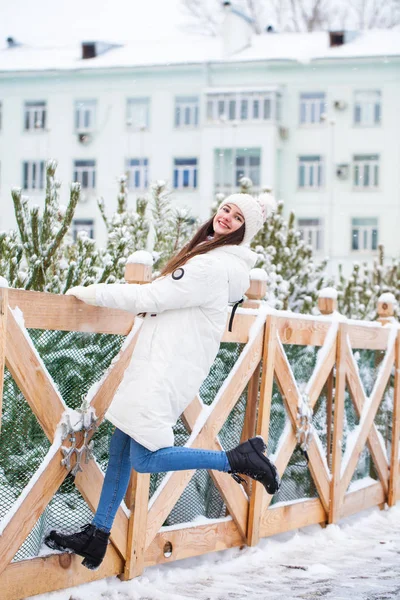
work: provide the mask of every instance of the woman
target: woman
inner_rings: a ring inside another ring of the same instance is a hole
[[[268,205],[273,199],[265,194],[257,200],[246,194],[234,194],[225,199],[214,216],[200,228],[193,238],[166,266],[158,279],[147,285],[102,284],[71,288],[67,293],[89,304],[126,310],[138,315],[144,313],[140,334],[129,365],[105,417],[116,426],[110,445],[110,457],[98,507],[92,523],[76,534],[66,535],[52,530],[44,542],[51,548],[72,551],[85,557],[83,565],[94,570],[103,560],[114,518],[127,489],[132,468],[139,472],[150,473],[192,469],[211,469],[230,473],[239,483],[243,481],[237,474],[245,474],[262,483],[269,494],[274,494],[279,488],[279,478],[275,467],[264,454],[266,447],[261,437],[252,438],[227,452],[173,446],[173,427],[185,409],[195,397],[217,354],[226,323],[228,303],[239,302],[249,286],[249,272],[256,262],[256,254],[246,247],[265,221]]]

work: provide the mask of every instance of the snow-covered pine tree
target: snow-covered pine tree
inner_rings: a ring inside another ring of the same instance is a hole
[[[400,290],[400,259],[393,259],[389,264],[385,264],[384,246],[380,244],[378,256],[373,262],[371,266],[366,263],[354,262],[351,274],[348,277],[344,276],[343,267],[339,265],[339,275],[337,284],[338,294],[338,303],[339,311],[346,316],[351,318],[358,319],[375,320],[377,317],[376,309],[379,296],[383,293],[390,292],[394,295],[397,301],[397,306],[395,306],[395,313],[398,318],[399,314]]]
[[[59,293],[63,290],[63,280],[65,280],[65,269],[60,269],[59,265],[63,257],[63,245],[71,224],[75,209],[80,197],[80,184],[72,184],[69,201],[64,212],[59,205],[59,194],[60,182],[55,179],[55,174],[57,163],[54,159],[46,163],[46,189],[44,210],[41,215],[37,204],[29,208],[29,199],[22,195],[22,188],[13,188],[12,193],[17,224],[22,245],[22,254],[17,274],[9,281],[10,285],[22,286],[26,289]]]
[[[98,199],[98,206],[107,230],[107,241],[106,248],[101,252],[102,262],[105,266],[103,271],[100,275],[98,282],[107,282],[124,281],[124,271],[127,259],[134,251],[146,249],[150,227],[149,219],[146,213],[148,202],[147,196],[137,197],[136,210],[128,209],[128,199],[127,179],[125,175],[118,178],[119,190],[117,198],[117,209],[110,219],[106,215],[104,198]]]
[[[171,257],[187,243],[194,232],[197,222],[187,209],[171,206],[170,193],[165,181],[161,180],[151,184],[151,192],[152,198],[151,205],[154,233],[154,252],[156,273],[161,270]]]

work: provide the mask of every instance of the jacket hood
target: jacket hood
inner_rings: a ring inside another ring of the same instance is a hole
[[[227,270],[229,286],[229,303],[235,303],[242,299],[249,286],[249,272],[254,266],[258,258],[257,254],[245,246],[231,245],[227,245],[211,250],[210,254],[221,255]]]

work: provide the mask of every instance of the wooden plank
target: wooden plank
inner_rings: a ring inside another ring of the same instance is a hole
[[[19,290],[9,290],[9,303],[11,308],[19,307],[23,313],[26,327],[36,329],[73,331],[127,335],[132,328],[134,317],[131,313],[121,310],[90,306],[72,296],[59,295],[42,292]]]
[[[362,384],[359,377],[358,370],[351,348],[349,344],[349,340],[347,340],[347,347],[346,360],[347,364],[346,371],[346,377],[348,384],[350,393],[355,409],[357,415],[360,418],[364,406],[367,400]],[[385,493],[388,491],[389,467],[386,455],[382,448],[378,431],[374,423],[373,423],[367,440],[368,446]]]
[[[81,566],[82,558],[72,554],[54,554],[46,557],[34,558],[13,563],[8,566],[0,576],[0,588],[2,592],[2,597],[7,600],[22,600],[28,597],[68,588],[117,575],[123,571],[123,561],[111,545],[104,560],[98,570],[89,570]]]
[[[123,579],[128,580],[134,577],[141,575],[144,569],[144,550],[146,537],[149,492],[150,486],[150,473],[140,474],[134,471],[135,482],[134,487],[134,493],[130,507],[131,513],[128,529],[127,554],[124,571]]]
[[[22,503],[15,512],[9,521],[0,537],[0,573],[4,570],[11,561],[22,544],[26,539],[37,521],[52,498],[63,482],[68,472],[61,464],[61,452],[56,452],[47,465],[45,470],[36,477],[34,475],[33,483]]]
[[[8,289],[4,288],[0,288],[0,430],[1,432],[2,414],[3,386],[4,384],[4,374],[6,351],[6,339],[8,303]]]
[[[334,379],[333,368],[328,377],[326,384],[326,393],[327,403],[326,407],[327,419],[327,462],[328,468],[331,468],[331,457],[332,435],[332,428],[333,406],[333,399]]]
[[[145,566],[151,566],[156,564],[160,564],[213,552],[224,550],[229,548],[241,546],[243,544],[243,540],[233,520],[219,522],[202,525],[195,527],[184,527],[177,529],[170,529],[166,528],[156,535],[151,544],[146,551],[145,556]],[[172,551],[171,556],[165,556],[164,551],[166,544],[170,544]]]
[[[345,390],[346,378],[346,354],[347,348],[346,341],[346,337],[348,333],[348,327],[346,323],[340,323],[339,327],[337,343],[336,364],[336,379],[334,409],[334,425],[332,445],[332,472],[329,515],[329,523],[335,523],[340,517],[341,487],[341,469],[342,447],[344,409]]]
[[[227,508],[244,540],[246,540],[247,534],[248,498],[242,487],[237,484],[231,477],[227,477],[225,473],[209,470],[208,472],[226,505]],[[182,415],[182,419],[185,423],[190,434],[203,408],[203,405],[199,397],[196,397]],[[223,450],[218,438],[209,442],[210,449],[219,451]]]
[[[212,405],[210,415],[201,430],[188,447],[199,448],[208,448],[210,443],[215,439],[248,382],[260,360],[263,332],[262,330],[243,351],[237,362],[237,370],[235,375],[217,397]],[[194,469],[172,473],[165,478],[165,483],[152,503],[148,517],[148,526],[146,544],[146,550],[176,503],[195,472]]]
[[[386,495],[380,482],[368,486],[355,491],[346,493],[345,495],[339,511],[339,518],[341,519],[370,508],[380,505],[385,502]]]
[[[292,422],[293,429],[296,430],[298,417],[297,410],[299,399],[299,392],[286,355],[281,344],[277,344],[276,353],[275,371],[276,379],[282,395],[289,416]],[[314,435],[309,445],[308,452],[309,460],[308,467],[316,485],[320,497],[323,504],[327,511],[329,510],[329,498],[330,482],[328,469],[324,457],[321,453],[320,447],[317,443]],[[309,400],[312,409],[317,399],[315,395],[313,400]]]
[[[271,315],[268,315],[264,329],[263,356],[263,370],[261,383],[260,396],[256,429],[257,434],[263,437],[266,444],[268,443],[268,438],[270,422],[270,412],[275,366],[275,361],[277,337],[277,329],[276,318]],[[262,485],[254,485],[250,500],[247,539],[249,545],[254,545],[258,544],[260,535],[260,527],[263,499],[265,491]]]
[[[395,354],[395,366],[394,389],[393,414],[392,421],[392,436],[391,447],[390,472],[388,496],[388,506],[394,506],[397,501],[397,490],[399,486],[400,479],[399,474],[399,448],[400,426],[400,333],[398,333],[396,341]]]
[[[11,308],[19,307],[24,315],[26,328],[114,334],[127,335],[132,328],[134,320],[134,315],[126,311],[88,305],[72,296],[59,295],[42,292],[19,290],[9,290],[9,303]],[[222,340],[224,342],[230,342],[247,343],[249,330],[255,319],[255,315],[247,315],[241,312],[235,315],[232,332],[228,332],[228,321]]]
[[[312,499],[301,502],[296,501],[292,504],[286,504],[282,506],[278,504],[271,507],[263,513],[260,528],[260,537],[265,537],[274,535],[309,525],[325,522],[326,516],[325,510],[319,499]]]
[[[235,521],[236,526],[244,541],[247,539],[247,526],[249,507],[249,499],[242,486],[233,480],[233,478],[222,472],[210,470],[208,472],[226,505],[229,513]],[[218,439],[210,442],[209,447],[214,450],[221,451],[223,449]]]
[[[256,368],[249,382],[248,387],[245,416],[241,436],[241,443],[254,436],[256,431],[257,411],[258,396],[260,381],[261,361]]]
[[[372,325],[369,321],[368,324],[356,324],[354,323],[348,324],[348,332],[351,348],[356,349],[386,350],[389,337],[389,329],[381,326],[381,324],[377,323]]]
[[[390,376],[394,360],[394,342],[388,349],[382,362],[377,381],[374,386],[370,399],[368,413],[362,416],[362,425],[352,452],[344,468],[344,472],[342,476],[342,485],[341,495],[343,496],[347,489],[350,483],[362,451],[363,450],[374,421],[377,411],[382,400],[385,389]]]
[[[252,314],[246,314],[241,312],[235,314],[233,323],[232,332],[228,332],[228,327],[230,316],[229,314],[228,317],[226,327],[221,341],[226,342],[247,343],[249,340],[249,332],[252,325],[256,319],[256,315]]]
[[[326,348],[326,354],[324,360],[321,365],[317,365],[305,390],[309,397],[311,406],[314,407],[321,394],[323,389],[334,366],[336,358],[336,338],[333,338],[329,348]],[[325,342],[323,347],[325,351]]]
[[[323,320],[293,316],[277,315],[277,324],[278,334],[283,344],[322,346],[324,342],[326,335],[332,322],[328,320]],[[365,349],[386,350],[388,339],[388,331],[379,324],[367,324],[351,322],[348,326],[348,333],[350,338],[351,346],[358,349]]]
[[[283,344],[322,346],[325,340],[326,335],[331,325],[332,324],[328,321],[317,320],[298,317],[277,316],[277,331],[280,339]]]
[[[56,429],[65,409],[58,392],[34,349],[26,338],[10,309],[8,308],[6,344],[7,342],[6,364],[15,382],[31,407],[43,430],[52,443]]]
[[[86,464],[82,464],[83,471],[76,474],[75,481],[75,485],[92,511],[95,512],[97,508],[104,479],[104,475],[96,462],[91,460]],[[126,557],[127,549],[128,525],[128,517],[120,506],[117,512],[113,525],[110,538],[113,543],[123,559]]]

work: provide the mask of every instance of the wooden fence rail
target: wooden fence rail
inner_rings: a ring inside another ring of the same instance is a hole
[[[236,546],[257,544],[260,538],[315,523],[324,525],[369,507],[395,504],[399,495],[400,384],[399,380],[400,336],[397,324],[391,321],[367,323],[342,319],[327,299],[321,298],[320,306],[323,316],[317,317],[269,311],[254,298],[236,315],[232,332],[225,331],[223,341],[245,344],[231,375],[220,389],[210,407],[205,407],[198,395],[182,416],[190,436],[187,446],[220,450],[219,432],[247,386],[247,403],[242,439],[256,433],[268,439],[274,382],[280,391],[288,419],[273,458],[282,477],[297,446],[298,408],[305,396],[313,409],[324,392],[327,399],[327,450],[314,430],[308,449],[308,467],[319,497],[272,505],[271,498],[260,485],[252,485],[246,490],[226,474],[210,471],[211,476],[227,508],[228,516],[199,525],[184,524],[170,528],[162,526],[194,475],[193,470],[167,474],[149,502],[149,475],[134,473],[126,500],[131,516],[120,507],[111,534],[111,543],[102,567],[96,572],[83,569],[78,556],[63,554],[12,562],[15,555],[69,472],[62,464],[61,441],[57,427],[66,409],[65,404],[30,340],[25,328],[122,334],[127,336],[126,342],[91,399],[91,404],[101,421],[120,382],[139,335],[132,316],[125,312],[88,306],[73,298],[42,293],[0,289],[0,393],[3,385],[4,365],[8,369],[52,445],[45,462],[0,524],[0,589],[5,600],[14,600],[115,575],[128,579],[140,575],[145,567]],[[288,344],[320,347],[314,372],[302,392],[293,374],[285,348]],[[104,475],[93,460],[75,477],[75,484],[90,508],[96,510]],[[384,351],[372,393],[367,397],[353,353],[355,349]],[[394,369],[391,451],[389,457],[375,422],[377,414]],[[367,445],[379,478],[353,490],[349,489],[360,455]],[[342,445],[345,398],[347,389],[359,420],[350,449],[343,453]],[[77,446],[83,442],[78,433]]]

